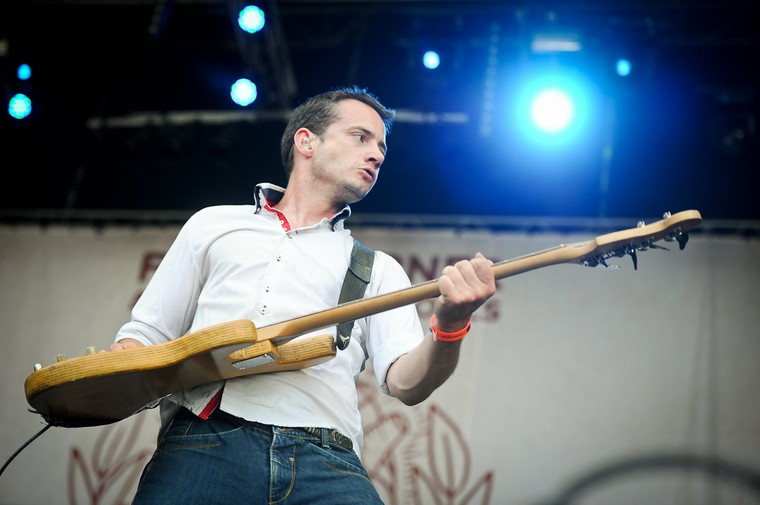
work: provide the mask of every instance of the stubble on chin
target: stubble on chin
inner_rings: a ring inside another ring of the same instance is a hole
[[[366,197],[374,186],[374,184],[369,185],[361,183],[356,183],[352,181],[344,181],[342,185],[343,190],[342,192],[345,197],[345,202],[349,204],[355,203]]]
[[[315,163],[312,168],[310,179],[314,188],[319,185],[316,181],[321,180],[326,181],[332,178],[335,184],[333,191],[333,200],[337,206],[341,207],[346,204],[353,204],[363,199],[371,190],[375,182],[369,183],[365,181],[356,181],[349,177],[335,180],[335,173],[331,177],[329,169],[326,169],[324,165],[320,163]]]

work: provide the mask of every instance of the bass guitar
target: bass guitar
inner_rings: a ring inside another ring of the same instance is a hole
[[[116,422],[157,404],[159,400],[175,392],[205,384],[247,375],[300,369],[325,362],[336,355],[336,344],[331,334],[297,338],[307,333],[435,297],[440,294],[437,279],[394,292],[341,304],[333,308],[258,328],[249,320],[230,321],[206,328],[165,343],[115,352],[90,352],[80,357],[62,358],[47,366],[36,365],[33,373],[25,380],[25,393],[29,405],[51,425],[70,427],[96,426]],[[688,231],[703,220],[698,210],[688,210],[674,214],[666,213],[662,220],[649,224],[640,223],[637,227],[602,235],[588,241],[564,245],[495,263],[493,269],[497,280],[552,265],[572,263],[588,266],[606,266],[609,258],[630,256],[637,267],[637,252],[661,247],[656,241],[676,242],[682,250],[688,239]]]

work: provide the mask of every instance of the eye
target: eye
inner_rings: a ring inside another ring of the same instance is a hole
[[[366,140],[366,135],[362,133],[354,133],[353,136],[357,138],[360,142],[364,143]]]

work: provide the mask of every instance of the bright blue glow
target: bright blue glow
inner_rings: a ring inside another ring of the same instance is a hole
[[[257,88],[255,84],[248,79],[243,78],[238,80],[232,85],[230,95],[233,101],[239,105],[244,106],[249,105],[255,101],[257,97]]]
[[[519,130],[529,142],[538,144],[544,147],[567,145],[577,139],[585,130],[592,112],[593,103],[591,86],[581,74],[573,72],[559,73],[555,71],[543,74],[535,74],[526,79],[521,85],[516,100],[515,109],[517,125]]]
[[[533,100],[530,113],[532,120],[540,130],[551,133],[560,132],[566,128],[572,121],[574,114],[574,108],[570,97],[562,89],[547,89],[538,93]]]
[[[630,61],[624,58],[622,58],[617,60],[616,65],[616,71],[619,76],[623,77],[627,76],[631,73],[632,69],[632,65]]]
[[[10,116],[16,119],[23,119],[31,114],[32,106],[31,100],[25,94],[16,94],[10,99],[8,107],[8,112]]]
[[[249,33],[255,33],[261,30],[265,24],[265,14],[263,10],[258,7],[253,5],[249,5],[242,9],[239,14],[238,23],[243,30]]]
[[[31,72],[31,67],[27,64],[20,64],[17,70],[17,76],[19,80],[28,80],[31,76],[32,70]]]
[[[438,68],[440,64],[440,57],[438,53],[434,51],[426,51],[423,56],[422,61],[423,59],[423,65],[427,68],[432,70]]]

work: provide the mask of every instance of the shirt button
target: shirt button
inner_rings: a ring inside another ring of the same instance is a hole
[[[270,285],[267,285],[265,288],[265,292],[269,292],[270,290]]]
[[[267,313],[267,308],[268,307],[264,306],[260,309],[260,313],[263,315]]]
[[[283,256],[279,255],[276,257],[276,261],[280,262],[281,260],[282,262],[282,257]]]

